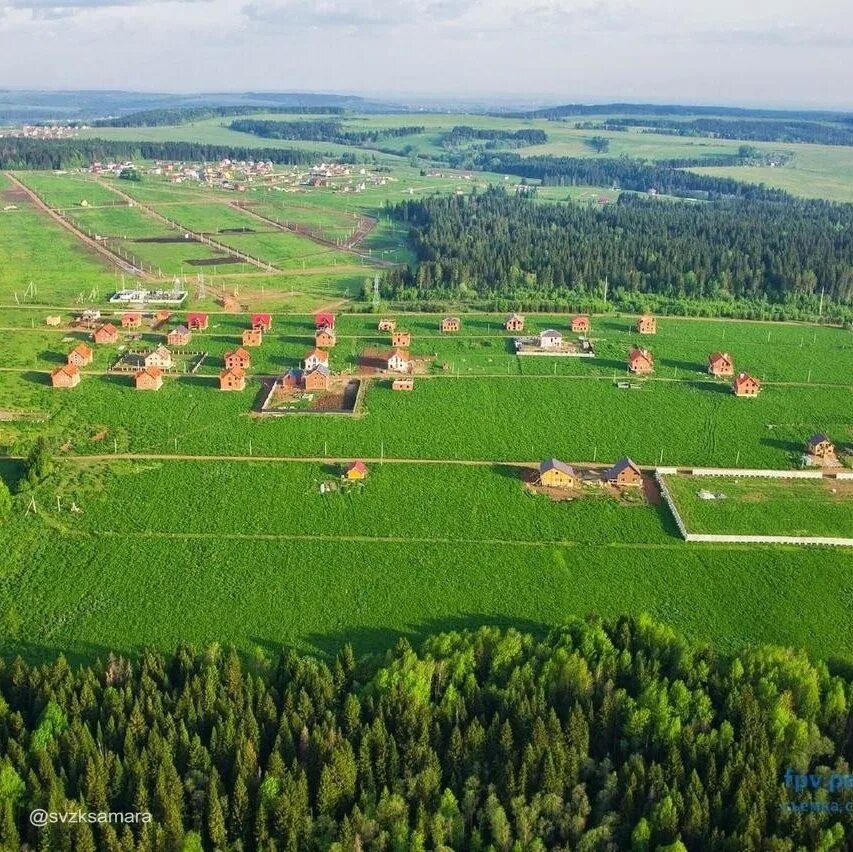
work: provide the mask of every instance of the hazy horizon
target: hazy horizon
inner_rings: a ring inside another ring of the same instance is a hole
[[[236,4],[223,0],[0,0],[0,87],[51,91],[96,90],[185,94],[260,91],[339,93],[400,99],[525,101],[555,103],[612,101],[838,109],[853,108],[849,84],[853,45],[853,22],[840,0],[820,0],[806,7],[788,0],[771,5],[763,0],[745,9],[733,0],[719,0],[711,7],[685,8],[668,0],[532,0],[512,3],[507,0],[375,0],[370,5],[349,0],[246,0]]]

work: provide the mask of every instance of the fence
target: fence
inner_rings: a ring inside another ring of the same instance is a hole
[[[684,540],[688,542],[717,543],[742,543],[808,545],[853,547],[853,538],[816,536],[706,534],[689,532],[686,527],[664,478],[667,475],[680,475],[689,474],[699,477],[730,476],[775,478],[780,479],[821,479],[826,477],[822,470],[808,471],[789,471],[700,468],[688,470],[671,467],[657,467],[655,471],[655,478],[666,503]],[[853,471],[836,471],[832,477],[841,480],[853,480]]]

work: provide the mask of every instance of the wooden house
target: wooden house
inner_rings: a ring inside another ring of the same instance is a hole
[[[648,350],[644,348],[635,348],[629,353],[628,360],[628,368],[630,372],[640,375],[647,375],[654,372],[654,361],[652,353]]]
[[[557,349],[562,346],[563,338],[561,333],[553,329],[548,329],[538,334],[539,347],[542,349]]]
[[[251,357],[249,352],[245,349],[241,347],[235,350],[227,352],[224,357],[225,369],[231,369],[238,368],[245,371],[251,366]]]
[[[191,331],[204,330],[208,329],[209,321],[208,314],[201,312],[192,312],[187,314],[187,318],[186,325]]]
[[[336,319],[335,314],[327,311],[321,311],[315,314],[315,329],[319,329],[325,327],[334,330],[336,325]]]
[[[135,383],[136,390],[157,391],[162,387],[163,381],[163,372],[157,367],[147,367],[135,373],[134,379]]]
[[[86,343],[80,343],[70,351],[67,357],[67,363],[76,367],[83,367],[92,363],[93,357],[93,350]]]
[[[51,383],[53,388],[72,388],[77,386],[81,380],[81,374],[79,368],[75,365],[70,363],[57,368],[51,372]]]
[[[153,318],[155,323],[158,324],[165,322],[169,320],[171,316],[171,312],[164,309],[160,309],[155,312]]]
[[[306,391],[312,391],[327,390],[330,378],[330,372],[328,367],[322,364],[306,371],[303,375],[303,386]]]
[[[168,345],[177,346],[184,346],[189,344],[192,336],[190,331],[186,325],[180,325],[169,332],[166,337]]]
[[[577,315],[571,318],[571,331],[574,333],[580,333],[584,334],[590,332],[590,320],[589,316],[583,315]]]
[[[656,334],[656,319],[653,315],[648,314],[638,317],[636,324],[636,331],[641,334],[653,335]]]
[[[103,345],[106,344],[113,344],[118,342],[118,331],[114,325],[108,323],[97,328],[93,333],[92,338],[95,343]]]
[[[142,314],[138,312],[126,312],[121,317],[121,326],[125,329],[139,329],[142,325]]]
[[[397,348],[408,348],[411,344],[411,334],[409,331],[401,330],[396,330],[392,332],[391,339],[391,346]]]
[[[332,348],[336,345],[336,336],[334,327],[327,326],[317,329],[315,336],[315,347]]]
[[[516,313],[512,313],[507,316],[504,325],[506,330],[516,332],[523,331],[525,322],[524,317]]]
[[[383,318],[379,320],[377,327],[378,331],[383,332],[393,332],[396,328],[396,320],[388,318]]]
[[[251,319],[251,324],[253,328],[260,328],[263,332],[267,332],[271,331],[272,325],[272,315],[269,313],[253,313]]]
[[[263,331],[261,327],[253,327],[245,330],[242,333],[242,345],[245,347],[257,347],[261,345],[263,340]]]
[[[223,370],[219,375],[220,390],[225,391],[241,391],[245,389],[246,385],[246,374],[240,367]]]
[[[539,484],[546,487],[570,489],[576,486],[578,478],[573,468],[566,464],[554,458],[550,458],[541,462],[539,466],[539,475],[537,480]]]
[[[757,397],[761,389],[761,385],[759,381],[751,375],[741,372],[735,379],[732,386],[733,392],[738,397],[752,398]]]
[[[442,319],[440,326],[440,331],[443,333],[451,333],[460,331],[461,327],[461,322],[458,317],[448,316]]]
[[[173,365],[172,352],[166,347],[161,345],[145,355],[143,359],[143,363],[145,367],[157,367],[161,369],[170,369]]]
[[[345,467],[344,475],[347,480],[354,481],[364,480],[368,474],[368,469],[362,460],[356,460]]]
[[[708,373],[716,377],[727,376],[732,376],[734,373],[733,358],[729,353],[719,352],[714,352],[709,355],[708,362]]]
[[[393,380],[392,385],[392,391],[400,391],[404,392],[413,391],[414,387],[414,378],[398,378]]]
[[[411,360],[408,352],[401,349],[394,349],[388,355],[386,359],[386,366],[389,371],[398,372],[408,372],[410,366]]]
[[[822,459],[830,458],[835,456],[835,448],[829,437],[821,432],[812,436],[807,443],[807,453],[815,458]]]
[[[642,473],[635,463],[631,459],[626,457],[617,462],[614,466],[607,470],[602,474],[602,478],[606,483],[620,487],[637,487],[642,486]]]
[[[306,371],[311,370],[319,366],[329,367],[329,357],[328,353],[320,349],[314,348],[316,349],[310,351],[303,360],[303,366]]]

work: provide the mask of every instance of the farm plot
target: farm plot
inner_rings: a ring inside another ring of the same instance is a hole
[[[50,207],[61,210],[84,209],[88,207],[113,206],[121,206],[126,203],[117,195],[99,184],[87,174],[35,171],[14,172],[16,178],[31,189]]]
[[[359,652],[380,651],[402,633],[415,640],[430,630],[462,628],[482,623],[523,624],[541,632],[575,614],[651,613],[689,635],[732,650],[750,642],[798,645],[823,658],[853,659],[853,636],[847,628],[851,599],[850,554],[799,549],[691,547],[681,543],[594,544],[431,542],[347,538],[289,539],[245,532],[248,514],[234,510],[229,521],[218,511],[211,524],[218,531],[183,532],[185,524],[200,530],[199,502],[155,504],[143,490],[122,488],[113,494],[107,484],[101,518],[110,517],[110,532],[66,529],[69,503],[59,515],[42,496],[37,517],[17,510],[13,522],[0,528],[4,562],[0,578],[0,644],[4,653],[37,658],[52,656],[58,648],[73,659],[105,657],[105,648],[128,653],[147,647],[169,648],[181,644],[230,643],[245,651],[284,643],[322,653],[350,640]],[[618,542],[623,520],[643,526],[643,509],[623,509],[623,516],[599,517]],[[271,508],[293,511],[276,498],[275,478],[248,488],[267,495],[262,515],[275,515]],[[225,480],[223,505],[240,507],[240,482]],[[314,518],[318,533],[339,522],[324,510]],[[118,521],[130,508],[135,525],[121,529]],[[162,531],[169,511],[172,529]],[[82,514],[96,511],[89,500]]]
[[[300,418],[260,422],[249,416],[246,395],[259,392],[259,385],[252,381],[245,394],[219,394],[211,377],[188,377],[168,381],[157,394],[139,394],[115,377],[88,376],[74,391],[61,395],[48,389],[45,376],[8,373],[0,377],[0,400],[24,393],[34,400],[34,406],[54,413],[50,428],[59,444],[70,441],[76,452],[94,451],[87,436],[106,429],[122,449],[142,453],[168,452],[245,454],[251,445],[255,454],[308,456],[385,457],[527,461],[554,455],[569,461],[613,460],[628,454],[639,463],[656,464],[785,468],[796,462],[809,435],[821,430],[842,439],[850,432],[851,389],[790,387],[766,390],[758,399],[738,400],[723,386],[657,382],[647,384],[642,392],[624,393],[603,380],[502,378],[422,378],[413,394],[396,394],[383,384],[372,384],[365,395],[364,416],[346,422]]]
[[[13,190],[6,178],[0,175],[0,196],[3,200],[0,210],[0,298],[4,302],[14,302],[16,293],[20,301],[71,302],[82,289],[90,290],[94,287],[104,292],[111,290],[115,278],[112,268],[99,254],[80,243],[72,234],[35,207],[23,193]]]
[[[665,481],[688,531],[694,533],[737,535],[813,536],[853,538],[853,481],[828,479],[781,479],[742,477],[700,477],[667,475]]]

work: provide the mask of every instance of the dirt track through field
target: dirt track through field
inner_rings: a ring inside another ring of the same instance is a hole
[[[155,279],[143,270],[126,261],[111,251],[105,246],[89,237],[40,199],[38,195],[17,179],[14,175],[7,171],[3,174],[18,188],[25,193],[28,199],[39,209],[60,225],[71,233],[80,241],[123,271],[147,281],[152,281]]]

